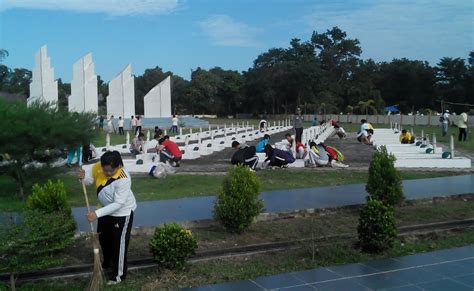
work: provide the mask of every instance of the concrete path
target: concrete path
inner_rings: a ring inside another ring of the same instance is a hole
[[[364,184],[353,184],[348,185],[325,187],[283,190],[263,192],[259,195],[264,201],[265,212],[272,213],[286,212],[300,209],[317,208],[325,208],[354,205],[363,204],[367,195]],[[213,206],[216,196],[203,196],[205,197],[186,198],[170,200],[149,201],[139,202],[135,213],[134,226],[152,226],[164,223],[173,222],[212,219]],[[403,181],[404,192],[407,200],[474,193],[474,175],[456,176]],[[86,207],[73,208],[73,214],[78,225],[79,230],[87,232],[90,228],[85,219]]]

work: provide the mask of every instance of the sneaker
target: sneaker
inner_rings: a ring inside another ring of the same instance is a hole
[[[120,282],[113,280],[109,280],[107,283],[108,286],[116,285],[120,283]]]

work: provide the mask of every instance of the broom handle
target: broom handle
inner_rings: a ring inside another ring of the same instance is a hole
[[[85,199],[88,212],[92,212],[90,210],[90,206],[87,193],[87,191],[83,178],[81,181],[84,197]],[[89,222],[89,223],[91,227],[91,230],[94,234],[94,228],[92,222]]]

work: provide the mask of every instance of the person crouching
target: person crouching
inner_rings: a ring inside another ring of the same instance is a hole
[[[256,148],[253,146],[246,146],[242,147],[240,143],[236,141],[232,141],[232,148],[236,149],[236,151],[233,155],[231,159],[231,164],[236,165],[245,165],[249,167],[250,169],[255,170],[257,166],[258,162],[258,158],[256,154]]]
[[[180,162],[182,159],[182,154],[179,148],[179,147],[175,142],[171,141],[169,136],[165,135],[164,137],[159,140],[159,144],[157,147],[157,151],[159,154],[160,158],[160,162],[164,163],[168,162],[171,166],[178,167],[180,166]]]

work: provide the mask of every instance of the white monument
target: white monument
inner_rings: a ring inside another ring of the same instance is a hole
[[[97,76],[95,73],[95,69],[91,52],[73,64],[73,79],[71,83],[71,95],[68,99],[68,104],[69,112],[91,112],[98,113],[98,97]]]
[[[119,75],[109,82],[109,96],[107,96],[107,115],[114,115],[114,117],[130,118],[133,115],[135,115],[135,101],[134,82],[134,78],[131,74],[132,69],[129,63]]]
[[[161,118],[166,117],[168,118],[172,116],[171,113],[171,76],[168,76],[167,78],[154,87],[145,95],[144,100],[144,117]]]
[[[45,45],[40,48],[40,49],[35,56],[35,66],[32,72],[32,81],[30,84],[30,95],[27,101],[28,106],[34,102],[40,100],[46,102],[51,102],[58,103],[58,84],[54,77],[54,68],[51,67],[51,60],[47,53],[47,46]]]

